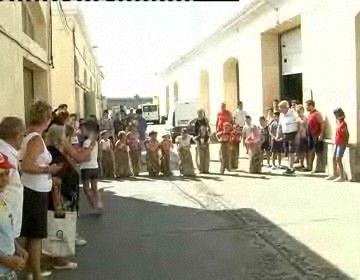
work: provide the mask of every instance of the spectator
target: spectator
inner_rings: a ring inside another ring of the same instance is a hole
[[[272,109],[273,107],[273,112],[276,113],[274,112],[279,112],[279,100],[277,99],[276,98],[273,102]]]
[[[335,136],[335,147],[333,159],[333,175],[327,178],[327,180],[334,180],[334,182],[344,182],[347,178],[344,169],[342,161],[349,139],[349,133],[347,125],[345,121],[345,113],[340,107],[333,111],[337,121],[337,126]]]
[[[144,142],[146,137],[147,123],[145,119],[143,117],[143,112],[141,109],[137,109],[136,111],[136,115],[135,120],[137,125],[137,129],[139,134],[139,138],[141,147],[142,150],[144,147]]]
[[[225,103],[221,103],[221,109],[217,116],[216,126],[217,132],[222,132],[224,129],[224,123],[228,123],[232,124],[233,118],[231,112],[226,109],[226,105]]]
[[[77,172],[65,155],[64,150],[64,145],[66,136],[65,131],[65,126],[54,124],[49,129],[47,135],[47,148],[51,155],[53,164],[58,164],[63,167],[57,173],[52,175],[52,190],[49,194],[49,199],[48,210],[55,211],[55,214],[60,216],[65,213],[62,211],[76,211],[77,190],[79,181]],[[65,258],[53,258],[53,267],[56,269],[77,269],[77,263],[71,262]]]
[[[57,114],[66,112],[67,114],[68,112],[68,105],[66,104],[60,104],[57,109]]]
[[[40,261],[42,249],[42,239],[47,238],[47,221],[48,195],[52,185],[51,174],[55,174],[63,167],[55,164],[51,164],[52,158],[41,136],[44,131],[48,128],[51,120],[51,107],[46,102],[38,101],[30,107],[28,135],[24,138],[19,155],[22,173],[21,180],[24,186],[23,219],[21,231],[23,246],[29,253],[29,260],[28,267],[34,280],[41,279],[42,275],[40,267]]]
[[[238,107],[233,113],[234,123],[239,126],[240,126],[241,130],[245,125],[245,118],[247,115],[246,111],[243,108],[243,102],[240,101],[238,105]]]
[[[325,171],[325,167],[323,161],[324,142],[323,142],[325,130],[325,122],[321,114],[316,110],[315,106],[315,102],[312,100],[308,100],[306,103],[306,109],[309,113],[307,118],[308,140],[308,162],[307,171],[313,171],[313,163],[316,155],[317,160],[315,169],[314,173],[321,173]]]
[[[17,279],[16,272],[23,270],[25,268],[27,256],[23,249],[19,250],[20,249],[15,241],[15,240],[12,222],[12,216],[11,207],[8,206],[6,198],[2,195],[6,188],[9,182],[9,174],[11,169],[15,167],[11,164],[6,156],[0,153],[0,222],[0,279]]]
[[[115,138],[117,138],[117,136],[121,130],[122,131],[125,130],[125,125],[121,118],[120,119],[120,114],[118,111],[115,115],[113,122],[113,125]]]
[[[106,133],[106,137],[110,139],[113,143],[114,141],[114,132],[113,121],[109,118],[109,114],[108,110],[104,110],[103,113],[103,115],[100,121],[100,129],[101,133]]]
[[[296,114],[291,110],[290,110],[288,101],[283,100],[279,104],[279,108],[280,114],[278,131],[277,136],[277,140],[281,139],[280,131],[284,138],[284,143],[285,153],[287,153],[289,158],[289,165],[284,174],[292,174],[296,171],[294,170],[295,152],[295,142],[298,129],[297,118]]]
[[[5,155],[6,155],[9,161],[14,167],[14,168],[10,170],[9,177],[9,183],[7,187],[5,192],[8,204],[13,214],[13,223],[15,238],[19,238],[21,229],[22,219],[23,197],[23,186],[21,182],[18,164],[17,155],[24,137],[25,129],[24,124],[22,120],[16,117],[5,117],[0,124],[0,152]]]

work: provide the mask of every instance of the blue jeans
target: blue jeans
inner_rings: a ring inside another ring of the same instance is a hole
[[[339,159],[343,158],[346,148],[346,145],[344,144],[337,144],[336,146],[335,144],[334,155],[333,154],[334,158],[335,159]]]

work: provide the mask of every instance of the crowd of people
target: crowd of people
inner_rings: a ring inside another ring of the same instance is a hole
[[[39,101],[31,105],[27,127],[22,120],[16,117],[4,117],[0,124],[0,279],[17,279],[18,276],[36,280],[48,275],[52,272],[42,270],[41,262],[46,254],[42,249],[43,240],[47,238],[49,211],[53,211],[56,217],[62,217],[67,211],[79,213],[80,183],[82,183],[84,193],[95,215],[101,215],[103,208],[102,192],[98,189],[98,179],[137,176],[142,171],[143,159],[149,176],[172,176],[174,160],[182,176],[196,176],[191,146],[195,144],[196,166],[200,173],[206,174],[210,173],[210,143],[220,142],[220,173],[238,169],[241,142],[249,157],[249,173],[261,173],[265,159],[269,168],[282,169],[282,156],[288,157],[288,165],[284,173],[292,174],[298,169],[304,171],[313,171],[315,155],[317,159],[314,172],[324,172],[323,153],[324,148],[325,122],[312,100],[306,101],[304,106],[295,102],[281,101],[275,100],[265,116],[260,117],[258,126],[245,111],[241,101],[233,113],[229,112],[223,102],[217,116],[216,131],[212,133],[209,122],[203,110],[199,109],[195,124],[195,135],[190,135],[185,127],[173,143],[170,134],[164,133],[159,141],[158,132],[152,131],[147,134],[147,125],[140,108],[127,114],[123,110],[110,119],[109,112],[105,110],[100,121],[93,115],[86,119],[78,119],[77,114],[69,114],[66,103],[61,105],[53,111],[51,106],[45,102]],[[333,111],[338,123],[336,128],[333,174],[326,179],[340,182],[346,180],[342,160],[349,137],[344,111],[339,108]],[[48,255],[46,261],[53,269],[76,269],[78,264],[65,257]],[[76,245],[81,246],[86,245],[86,241],[77,234]]]
[[[229,166],[236,169],[237,163],[231,165],[229,162],[230,155],[238,155],[239,145],[242,141],[247,154],[249,154],[249,173],[260,173],[265,159],[269,168],[276,169],[285,169],[285,174],[294,174],[296,170],[315,173],[321,173],[325,172],[324,156],[324,138],[326,130],[326,123],[320,112],[316,109],[314,100],[307,100],[304,105],[298,103],[295,99],[290,103],[285,100],[281,101],[275,99],[272,107],[267,109],[267,116],[260,116],[258,125],[254,124],[251,117],[244,111],[242,102],[239,102],[239,106],[232,114],[226,108],[226,104],[223,103],[220,112],[218,113],[216,127],[219,136],[220,134],[222,171]],[[333,111],[337,124],[334,142],[335,146],[333,160],[333,174],[325,179],[337,182],[342,182],[347,179],[342,162],[343,157],[349,140],[349,133],[345,119],[345,113],[340,107]],[[283,167],[282,162],[283,155],[288,158],[288,165]],[[235,136],[239,134],[241,130],[241,137]],[[316,163],[314,169],[314,163],[316,157]],[[234,147],[229,149],[229,145]]]

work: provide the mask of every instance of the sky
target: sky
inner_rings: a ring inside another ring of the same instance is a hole
[[[184,2],[105,2],[78,2],[84,15],[92,45],[97,46],[96,55],[105,77],[102,84],[103,95],[110,97],[123,97],[139,95],[144,96],[154,96],[159,95],[159,78],[157,74],[164,70],[169,64],[191,49],[202,39],[209,35],[224,23],[230,17],[238,11],[240,6],[239,2],[210,2],[204,3]]]

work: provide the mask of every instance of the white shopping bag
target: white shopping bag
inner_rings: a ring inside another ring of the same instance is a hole
[[[170,151],[170,170],[175,171],[175,170],[179,170],[179,161],[177,153],[173,151]]]
[[[48,227],[47,225],[48,233],[48,237],[43,242],[43,252],[48,255],[54,257],[67,257],[75,255],[76,228],[77,218],[77,212],[65,212],[65,218],[55,218],[55,211],[48,211]]]

